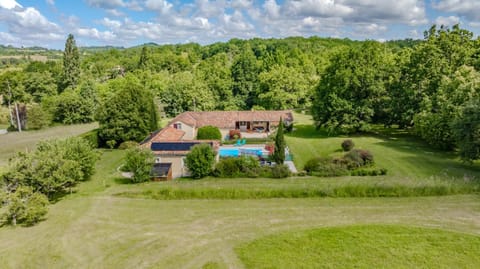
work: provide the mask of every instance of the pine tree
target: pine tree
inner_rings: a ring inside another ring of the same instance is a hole
[[[72,87],[72,88],[76,87],[80,74],[80,69],[79,54],[73,34],[69,34],[65,44],[65,48],[63,58],[63,83],[61,86],[61,91],[68,87]]]
[[[283,120],[281,117],[280,120],[275,139],[275,149],[273,154],[272,157],[276,164],[283,164],[285,160],[285,149],[286,145],[284,137],[284,125]]]

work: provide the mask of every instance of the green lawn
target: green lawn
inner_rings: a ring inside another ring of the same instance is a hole
[[[4,135],[0,135],[0,167],[5,165],[10,157],[13,156],[16,151],[22,151],[34,149],[37,142],[45,139],[64,138],[81,134],[96,128],[99,126],[95,122],[90,124],[68,125],[62,126],[58,126],[36,131],[25,131],[21,133],[16,132],[12,132]]]
[[[291,191],[356,186],[379,186],[391,184],[403,184],[407,186],[461,186],[472,187],[468,178],[477,175],[477,169],[460,164],[453,156],[438,151],[433,154],[421,153],[418,149],[428,149],[424,145],[401,134],[393,134],[391,138],[376,135],[354,138],[359,147],[367,147],[374,152],[378,165],[389,169],[391,174],[384,177],[300,178],[278,179],[224,179],[180,180],[172,182],[155,182],[133,185],[121,178],[117,169],[121,164],[125,151],[115,150],[103,150],[101,158],[97,164],[97,171],[91,180],[79,185],[74,194],[66,196],[51,206],[46,220],[33,227],[0,227],[0,263],[3,268],[245,268],[244,262],[235,250],[271,236],[290,234],[302,235],[305,230],[350,226],[393,225],[441,229],[476,236],[480,236],[480,198],[479,194],[420,197],[381,198],[377,197],[351,198],[278,198],[262,199],[258,197],[212,199],[208,193],[201,199],[153,199],[147,192],[154,193],[167,188],[193,190],[200,193],[204,190],[239,190],[248,193],[259,191]],[[299,132],[286,138],[291,149],[315,155],[323,152],[327,154],[341,154],[335,151],[340,144],[332,145],[331,139],[336,139],[341,142],[343,138],[331,138],[321,139],[322,135],[312,133],[310,138],[305,133],[313,130],[303,129],[298,123]],[[465,238],[465,246],[477,247],[469,235],[445,234],[445,239]],[[446,172],[458,178],[453,179],[437,172],[449,167],[454,167]],[[31,139],[17,146],[17,150],[39,139]],[[439,251],[448,252],[449,245],[438,245]],[[392,242],[390,246],[394,252],[400,243]],[[374,234],[383,235],[379,229],[369,238],[375,240]],[[301,162],[301,154],[296,154],[295,162]],[[294,149],[294,142],[303,147]],[[96,127],[92,125],[78,133]],[[405,169],[410,164],[415,171]],[[1,144],[9,145],[0,137]],[[461,257],[470,257],[466,251]],[[391,155],[381,154],[384,149]],[[448,262],[455,262],[457,258],[453,257]],[[400,167],[387,167],[389,163]],[[271,254],[263,252],[266,259]],[[9,143],[16,143],[12,136]],[[433,156],[431,165],[428,156]],[[407,145],[414,148],[403,149]]]
[[[156,189],[165,183],[150,183],[138,185],[125,184],[116,169],[122,162],[124,151],[103,151],[101,160],[97,163],[97,172],[91,180],[80,185],[76,193],[65,197],[51,207],[46,220],[31,228],[0,227],[0,264],[5,268],[200,268],[204,265],[208,268],[240,268],[244,265],[235,252],[235,248],[258,238],[281,232],[356,224],[395,224],[432,227],[472,234],[480,234],[480,197],[476,195],[465,195],[434,197],[381,198],[327,198],[212,200],[172,200],[134,199],[115,196],[113,194],[134,189]],[[209,179],[192,182],[188,181],[178,183],[215,186],[214,180],[235,184],[236,179]],[[260,179],[258,184],[287,186],[296,184],[293,179],[275,181]],[[248,189],[246,180],[240,180],[238,184]],[[320,184],[321,179],[313,180],[311,184]],[[300,184],[308,184],[306,179]]]
[[[256,240],[236,249],[247,268],[362,268],[477,268],[480,264],[480,236],[431,229],[396,226],[374,226],[353,226],[326,228],[275,235]]]
[[[462,164],[454,153],[440,151],[433,149],[421,141],[404,132],[395,132],[348,136],[341,136],[329,137],[325,133],[318,131],[311,125],[295,125],[296,131],[286,135],[287,144],[294,156],[294,161],[297,169],[302,170],[306,162],[310,159],[317,156],[324,157],[330,156],[334,157],[343,155],[341,144],[345,139],[352,139],[355,144],[355,148],[367,149],[373,153],[377,168],[388,168],[389,175],[405,179],[423,179],[433,177],[437,177],[446,178],[450,177],[465,178],[466,180],[480,177],[480,167],[478,164],[474,165]]]

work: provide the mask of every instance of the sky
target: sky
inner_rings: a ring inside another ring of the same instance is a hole
[[[87,0],[39,0],[35,1],[19,0],[0,0],[0,44],[18,46],[39,46],[56,49],[63,49],[68,33],[74,34],[78,46],[97,46],[110,45],[127,47],[153,42],[160,44],[172,44],[193,42],[205,44],[229,40],[233,38],[248,39],[256,37],[265,38],[279,38],[291,36],[315,36],[339,38],[384,40],[412,38],[423,38],[423,32],[433,24],[449,26],[459,23],[461,27],[472,31],[477,37],[480,33],[480,0],[276,0],[259,1],[245,0]]]

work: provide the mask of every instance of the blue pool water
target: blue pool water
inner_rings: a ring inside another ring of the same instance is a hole
[[[237,157],[241,155],[247,155],[262,156],[263,152],[261,148],[243,148],[230,147],[226,148],[220,148],[219,151],[219,156],[222,157]]]

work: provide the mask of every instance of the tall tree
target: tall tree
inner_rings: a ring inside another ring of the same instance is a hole
[[[199,144],[191,147],[191,152],[187,154],[185,161],[186,166],[188,169],[191,175],[194,179],[198,179],[210,175],[213,169],[215,161],[215,153],[212,148],[209,144]]]
[[[148,68],[149,60],[148,49],[145,45],[144,47],[143,45],[140,57],[138,64],[138,68],[141,69],[146,69]]]
[[[275,139],[275,149],[272,157],[276,164],[283,164],[285,160],[285,149],[286,145],[284,135],[284,125],[283,120],[281,117],[280,119]]]
[[[69,34],[65,44],[65,49],[63,55],[63,79],[61,87],[62,92],[65,88],[70,87],[75,88],[79,79],[80,73],[80,65],[79,52],[73,35]]]
[[[248,109],[255,105],[258,92],[258,67],[257,60],[250,46],[249,45],[244,48],[242,53],[236,60],[233,64],[231,68],[232,77],[234,82],[233,85],[233,93],[236,97],[244,103],[239,106]]]
[[[470,162],[480,159],[480,99],[476,98],[464,106],[460,114],[454,121],[452,125],[453,134],[457,143],[461,159],[465,161]]]
[[[327,68],[318,86],[314,95],[314,100],[312,108],[312,114],[317,126],[325,128],[332,132],[348,133],[368,130],[374,119],[381,121],[380,117],[382,109],[382,105],[385,101],[392,66],[391,53],[387,51],[385,45],[377,42],[369,41],[364,43],[361,47],[353,47],[341,50],[333,55],[331,63]]]
[[[132,75],[128,75],[124,78],[120,78],[110,81],[109,86],[112,91],[116,91],[112,97],[105,101],[104,105],[99,108],[98,119],[100,124],[99,133],[99,137],[104,143],[108,141],[115,141],[115,145],[128,140],[141,141],[147,135],[158,127],[158,121],[157,108],[153,100],[153,96],[150,91],[144,89],[139,80]]]
[[[278,65],[275,65],[268,71],[260,73],[259,78],[260,88],[262,92],[259,96],[259,104],[268,109],[272,109],[276,110],[281,109],[288,109],[295,108],[299,106],[303,106],[309,103],[311,87],[310,81],[305,76],[305,75],[295,68]]]

